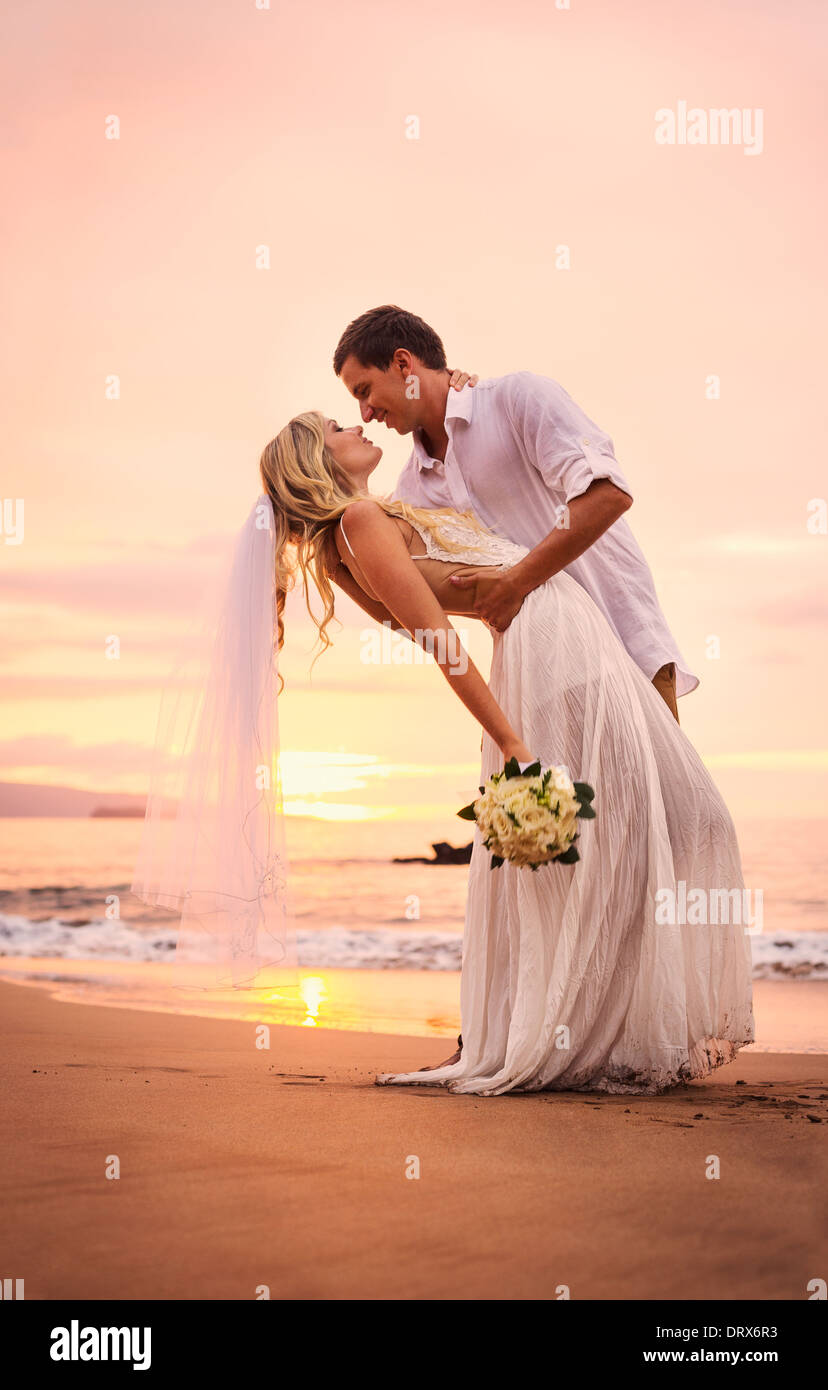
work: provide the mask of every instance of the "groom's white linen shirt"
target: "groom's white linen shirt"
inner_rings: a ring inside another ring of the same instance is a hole
[[[448,393],[445,423],[448,441],[445,462],[432,458],[424,448],[419,430],[413,432],[413,450],[397,482],[393,497],[425,508],[448,507],[473,511],[491,530],[531,549],[541,542],[558,524],[564,505],[584,493],[595,479],[606,478],[633,496],[614,455],[613,440],[594,423],[556,381],[523,370]],[[699,678],[689,670],[660,609],[650,569],[625,519],[621,517],[565,569],[592,597],[627,650],[649,680],[667,662],[675,662],[678,696],[698,687]]]

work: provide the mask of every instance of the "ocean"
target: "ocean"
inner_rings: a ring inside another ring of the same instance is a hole
[[[468,838],[464,823],[385,820],[354,823],[292,817],[286,821],[300,965],[315,977],[337,978],[351,1001],[334,1022],[335,1008],[308,1015],[331,1026],[382,1028],[388,1031],[450,1031],[456,1023],[456,979],[436,979],[460,971],[467,865],[393,864],[393,856],[431,855],[431,839],[463,844]],[[74,985],[125,987],[129,967],[168,964],[175,948],[177,916],[145,907],[128,892],[142,827],[141,819],[0,818],[0,976],[31,982],[72,981]],[[828,820],[744,820],[737,825],[747,888],[762,895],[762,931],[750,935],[756,981],[800,983],[828,980],[828,901],[825,878]],[[385,972],[383,996],[394,1007],[374,1008],[368,979],[353,972]],[[117,897],[119,917],[106,917],[106,902]],[[421,976],[430,1002],[427,1008],[416,1003],[426,996],[413,977]],[[141,970],[143,982],[153,972]]]

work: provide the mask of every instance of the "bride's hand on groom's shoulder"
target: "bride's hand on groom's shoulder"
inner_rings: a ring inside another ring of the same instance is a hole
[[[455,574],[450,577],[451,586],[458,588],[468,588],[473,586],[476,590],[474,614],[501,632],[506,629],[519,611],[526,595],[509,571],[486,574],[478,571],[474,574],[467,575]]]
[[[469,374],[457,369],[451,370],[450,381],[450,386],[459,391],[467,384],[473,387],[477,384],[479,377],[477,374]]]

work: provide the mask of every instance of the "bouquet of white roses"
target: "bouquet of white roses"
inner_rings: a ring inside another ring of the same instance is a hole
[[[575,842],[578,836],[576,820],[596,818],[592,803],[594,791],[587,783],[571,781],[565,767],[552,766],[543,771],[538,760],[522,769],[516,758],[510,758],[502,772],[496,773],[480,789],[481,796],[457,813],[462,818],[475,821],[492,856],[491,867],[496,868],[506,861],[535,870],[545,862],[574,863],[580,858]]]

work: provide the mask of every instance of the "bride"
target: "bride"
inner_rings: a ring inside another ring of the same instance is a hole
[[[488,685],[463,650],[448,615],[474,615],[475,586],[454,587],[449,578],[459,573],[474,580],[519,561],[526,549],[490,532],[470,513],[424,510],[370,495],[367,484],[383,452],[355,428],[310,411],[294,418],[263,451],[259,470],[273,516],[278,643],[283,641],[285,596],[297,573],[317,587],[325,608],[318,625],[324,648],[334,608],[334,583],[379,622],[388,622],[432,651],[449,687],[483,728],[481,783],[509,759],[566,765],[572,777],[594,786],[596,818],[582,828],[576,865],[546,864],[535,872],[506,863],[492,873],[490,855],[475,830],[467,899],[461,983],[462,1049],[437,1068],[377,1076],[379,1085],[445,1084],[451,1092],[484,1095],[552,1089],[654,1094],[725,1064],[754,1039],[750,945],[741,920],[700,924],[665,919],[659,903],[686,901],[693,889],[733,904],[744,888],[739,850],[731,816],[701,759],[657,692],[626,651],[584,588],[562,570],[530,593],[507,630],[493,634],[493,662]]]

